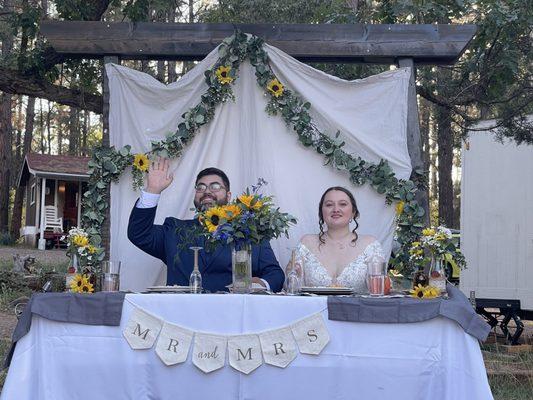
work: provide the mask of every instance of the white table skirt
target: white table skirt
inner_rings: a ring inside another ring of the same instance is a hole
[[[381,324],[328,321],[326,297],[294,297],[247,295],[148,295],[132,294],[126,296],[120,327],[94,326],[56,322],[34,316],[30,332],[18,342],[1,397],[2,400],[143,399],[244,399],[387,399],[430,400],[492,399],[478,342],[453,321],[443,318],[409,324]],[[245,375],[228,366],[206,375],[191,363],[191,351],[186,363],[166,367],[153,350],[132,350],[121,334],[133,307],[132,303],[167,321],[193,330],[223,334],[255,333],[284,326],[322,310],[332,340],[319,356],[299,354],[291,364],[284,369],[264,364],[249,375]]]

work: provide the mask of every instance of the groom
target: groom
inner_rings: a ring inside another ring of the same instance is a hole
[[[152,162],[149,169],[146,188],[143,190],[131,213],[128,228],[128,238],[136,246],[147,253],[163,261],[167,266],[167,284],[189,286],[189,278],[193,268],[193,253],[188,246],[203,246],[202,238],[198,238],[183,249],[178,247],[182,239],[175,231],[198,224],[197,220],[182,220],[172,217],[167,217],[162,225],[154,225],[157,204],[161,193],[171,184],[173,177],[169,172],[169,159],[159,158],[159,160]],[[202,275],[203,287],[212,292],[226,290],[226,286],[232,283],[232,271],[231,248],[226,245],[220,245],[211,252],[203,250],[199,251],[199,270]],[[227,204],[231,196],[229,179],[224,172],[216,168],[208,168],[201,171],[196,177],[194,203],[197,210],[205,210],[213,206]],[[259,246],[252,246],[252,282],[260,284],[275,293],[281,290],[284,280],[284,272],[280,267],[269,243],[265,242]]]

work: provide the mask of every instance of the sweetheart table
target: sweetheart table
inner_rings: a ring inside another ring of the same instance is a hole
[[[127,294],[124,299],[118,326],[92,325],[55,321],[44,317],[42,312],[33,313],[30,331],[18,340],[1,396],[1,400],[124,399],[280,399],[410,399],[492,399],[478,340],[453,320],[440,316],[422,322],[402,323],[376,323],[328,320],[328,297],[314,297],[212,294]],[[185,362],[167,367],[153,349],[133,350],[123,336],[123,331],[133,311],[140,308],[163,320],[196,331],[225,335],[262,332],[283,327],[317,313],[322,314],[331,339],[319,355],[297,354],[295,359],[284,368],[263,364],[248,375],[234,369],[228,364],[212,373],[204,373],[191,362],[191,350]]]

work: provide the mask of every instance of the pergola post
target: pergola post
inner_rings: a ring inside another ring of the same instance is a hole
[[[416,69],[413,58],[400,58],[398,61],[398,67],[409,67],[411,71],[410,76],[408,92],[407,129],[407,138],[408,150],[411,161],[413,172],[412,176],[414,176],[416,170],[423,171],[426,177],[426,171],[423,170],[422,147],[421,142],[417,99],[416,88]],[[426,224],[429,225],[429,197],[428,188],[417,190],[417,201],[425,211],[425,216]]]
[[[103,121],[103,130],[102,143],[103,147],[110,147],[109,120],[109,98],[110,94],[109,87],[109,80],[106,72],[105,65],[109,63],[119,64],[119,56],[104,56],[103,61],[104,61],[103,68],[103,115],[102,113]],[[105,212],[105,218],[103,223],[101,232],[102,244],[109,259],[110,243],[110,209],[111,205],[110,188],[108,186],[105,196],[107,197],[108,205]]]

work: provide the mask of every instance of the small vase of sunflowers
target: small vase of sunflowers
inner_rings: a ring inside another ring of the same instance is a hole
[[[87,233],[84,229],[76,227],[70,230],[66,239],[68,244],[67,253],[70,259],[66,275],[65,282],[66,291],[77,293],[94,293],[97,280],[97,268],[95,267],[103,256],[103,249],[91,243],[90,239]]]

